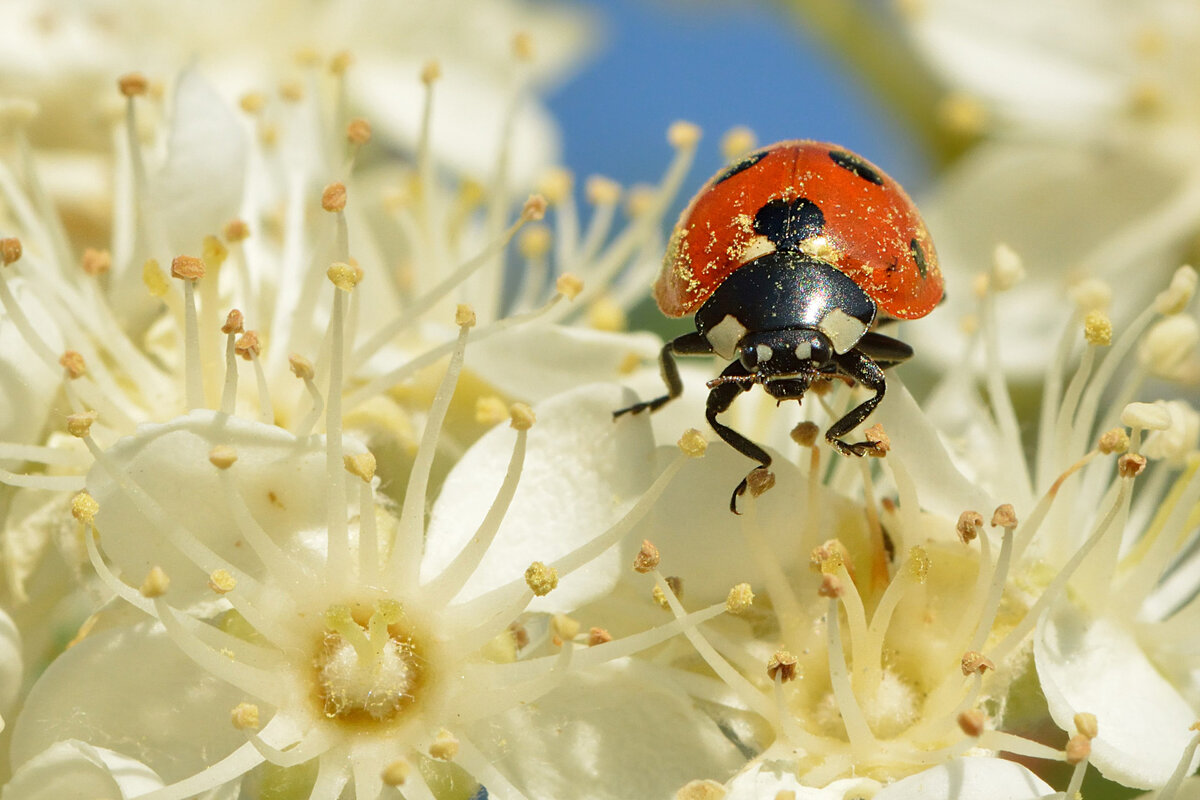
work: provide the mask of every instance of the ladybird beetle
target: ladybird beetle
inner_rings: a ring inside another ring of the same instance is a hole
[[[715,419],[756,383],[777,400],[800,400],[814,382],[839,377],[875,392],[833,424],[824,436],[841,454],[861,456],[875,449],[873,442],[846,443],[843,438],[867,418],[885,395],[884,369],[907,360],[914,352],[908,345],[874,330],[883,321],[923,318],[943,299],[943,280],[927,229],[910,198],[891,177],[862,157],[836,145],[811,141],[784,141],[755,151],[715,175],[690,202],[674,229],[653,294],[661,311],[672,318],[693,314],[696,329],[665,344],[659,358],[668,394],[615,412],[613,416],[657,409],[683,392],[674,356],[714,354],[732,362],[709,385],[706,419],[724,441],[766,469],[772,457],[761,447]],[[731,511],[748,484],[744,478],[731,496]]]

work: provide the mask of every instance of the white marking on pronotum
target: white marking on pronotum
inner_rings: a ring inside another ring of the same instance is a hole
[[[812,347],[810,342],[805,341],[796,345],[795,350],[795,354],[801,361],[811,359],[812,355]]]
[[[714,352],[722,358],[728,360],[733,359],[738,344],[748,331],[733,315],[726,315],[719,324],[710,329],[705,336],[713,348]]]
[[[867,325],[860,320],[849,315],[839,308],[835,307],[828,311],[818,324],[818,329],[828,337],[836,353],[843,354],[853,348],[867,331]]]
[[[769,345],[763,344],[758,344],[756,347],[756,353],[757,359],[760,363],[768,361],[773,357],[773,350]]]

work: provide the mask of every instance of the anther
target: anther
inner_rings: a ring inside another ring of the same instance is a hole
[[[753,604],[755,597],[750,585],[747,583],[740,583],[731,588],[727,596],[725,606],[728,613],[735,615],[740,615],[745,613],[750,610]]]
[[[597,175],[588,176],[585,186],[585,196],[589,203],[596,205],[614,205],[619,199],[621,190],[620,185],[605,176]]]
[[[216,445],[210,451],[208,457],[210,462],[219,469],[226,470],[233,466],[239,457],[235,448],[229,445]]]
[[[822,575],[822,580],[818,590],[818,596],[831,599],[839,598],[843,595],[845,590],[840,579],[834,574],[826,573]]]
[[[978,651],[968,651],[963,654],[961,661],[961,669],[964,676],[968,676],[974,674],[982,675],[986,670],[995,670],[995,663]]]
[[[382,772],[381,777],[384,784],[391,787],[398,787],[404,785],[407,780],[412,768],[410,764],[404,760],[396,760],[387,765]]]
[[[538,189],[549,203],[558,204],[568,197],[573,187],[573,177],[570,171],[562,167],[553,167],[542,176],[538,184]]]
[[[226,320],[220,331],[225,334],[241,334],[244,330],[244,318],[242,312],[237,309],[232,309],[227,315]]]
[[[630,186],[626,192],[624,208],[627,215],[633,219],[639,218],[654,208],[658,195],[657,187],[639,183]]]
[[[701,138],[701,129],[693,123],[686,121],[676,121],[669,126],[667,133],[667,141],[675,149],[687,149],[695,147]]]
[[[709,779],[696,779],[689,782],[679,789],[674,796],[673,800],[724,800],[727,794],[726,790],[721,784]]]
[[[346,132],[346,136],[349,143],[355,146],[361,146],[370,141],[372,133],[372,129],[369,121],[363,118],[353,118],[347,125]]]
[[[1095,715],[1087,712],[1079,712],[1074,715],[1073,722],[1078,733],[1090,739],[1095,739],[1098,735],[1098,722]]]
[[[23,251],[22,245],[19,239],[15,237],[5,237],[0,240],[0,259],[5,267],[17,261],[21,258]]]
[[[68,350],[63,353],[58,362],[63,368],[69,378],[73,380],[82,377],[86,372],[86,363],[82,355],[76,351]]]
[[[82,413],[72,414],[67,416],[67,429],[70,434],[77,438],[86,438],[90,433],[90,427],[97,420],[98,416],[97,412],[93,411],[87,411]]]
[[[759,497],[774,486],[776,481],[775,474],[763,465],[752,470],[746,477],[747,486],[752,497]]]
[[[243,241],[249,237],[250,231],[246,222],[236,218],[229,221],[224,225],[222,233],[226,241],[230,243],[237,243]]]
[[[849,553],[843,544],[838,539],[831,539],[812,549],[810,556],[810,566],[812,570],[828,574],[835,573],[840,567],[845,566],[849,569]]]
[[[236,586],[236,580],[233,575],[226,570],[222,569],[217,569],[210,574],[208,582],[209,588],[216,593],[222,595],[231,592]]]
[[[1184,310],[1196,292],[1198,280],[1196,269],[1187,264],[1178,268],[1173,275],[1168,287],[1156,297],[1154,307],[1157,312],[1164,315],[1178,314]]]
[[[334,182],[325,187],[322,193],[321,200],[321,205],[324,210],[330,212],[339,212],[344,210],[347,202],[347,191],[345,185],[340,182]]]
[[[1065,749],[1067,763],[1074,765],[1079,764],[1088,758],[1091,753],[1091,739],[1081,734],[1077,734],[1069,739]]]
[[[204,277],[206,270],[204,262],[199,258],[182,255],[174,258],[171,265],[171,276],[176,279],[196,281]]]
[[[961,513],[956,526],[956,530],[959,540],[965,544],[975,539],[982,533],[983,520],[982,515],[975,511],[968,510]]]
[[[260,341],[256,331],[252,330],[247,330],[235,341],[235,351],[237,355],[248,361],[257,356],[261,353]]]
[[[143,283],[152,297],[160,298],[165,296],[169,290],[169,285],[166,276],[155,259],[149,259],[144,262],[142,270],[142,277]]]
[[[140,592],[144,597],[152,599],[162,596],[167,592],[170,582],[169,578],[165,572],[158,566],[154,566],[147,574],[140,588]]]
[[[265,106],[266,98],[264,94],[260,92],[248,92],[240,97],[238,101],[239,106],[245,113],[253,115],[260,113]]]
[[[523,205],[520,217],[526,221],[538,221],[544,218],[548,204],[545,197],[539,194],[533,194],[527,199]]]
[[[992,527],[1016,528],[1018,521],[1013,506],[1007,503],[1001,505],[996,508],[990,523]]]
[[[962,136],[973,137],[983,133],[989,122],[989,112],[985,103],[979,98],[969,92],[961,91],[951,91],[939,98],[935,108],[935,115],[940,125],[949,131]],[[922,13],[925,7],[922,0],[897,0],[902,14],[915,15]]]
[[[781,681],[786,683],[796,678],[798,670],[796,657],[786,650],[778,650],[769,659],[767,665],[767,674],[771,680],[775,680],[777,676]]]
[[[1010,247],[1004,243],[1000,243],[995,246],[993,253],[991,278],[994,290],[998,292],[1007,291],[1024,279],[1026,274],[1021,257]]]
[[[313,380],[315,373],[313,366],[310,361],[302,356],[293,353],[288,356],[288,360],[291,372],[298,378],[302,380]]]
[[[243,702],[234,707],[231,712],[231,721],[234,727],[239,730],[257,730],[260,725],[260,713],[257,705]]]
[[[374,478],[377,466],[376,459],[373,454],[368,451],[363,453],[343,456],[344,467],[348,472],[366,483],[370,483]]]
[[[958,725],[964,734],[973,738],[977,738],[984,732],[986,719],[983,713],[977,709],[969,709],[960,713],[957,718]]]
[[[809,421],[797,423],[790,433],[792,440],[802,447],[813,447],[821,430],[816,423]]]
[[[1112,290],[1109,284],[1097,278],[1089,278],[1080,281],[1069,289],[1069,295],[1079,310],[1085,314],[1094,311],[1105,311],[1112,303]]]
[[[149,82],[145,76],[136,72],[128,73],[119,77],[117,83],[120,93],[127,98],[131,98],[145,95],[149,89]]]
[[[647,574],[655,570],[659,566],[661,559],[660,553],[656,546],[648,540],[643,540],[640,550],[635,556],[633,563],[633,567],[634,571],[642,574]]]
[[[540,597],[548,594],[558,586],[558,577],[557,570],[539,561],[535,561],[526,570],[524,576],[526,584],[535,595]]]
[[[757,137],[751,129],[745,126],[735,126],[725,133],[720,142],[720,150],[724,159],[730,162],[740,158],[754,148],[757,144]]]
[[[690,458],[700,458],[704,456],[708,445],[703,435],[696,428],[688,428],[678,440],[677,444],[681,451]]]
[[[354,62],[353,54],[346,50],[342,50],[334,54],[331,58],[329,64],[329,69],[332,74],[338,76],[342,76]]]
[[[909,549],[909,556],[906,563],[908,568],[910,577],[918,584],[923,584],[927,579],[929,571],[931,567],[931,560],[925,548],[919,545],[916,545]]]
[[[448,730],[442,729],[436,736],[434,741],[430,746],[428,751],[430,756],[437,760],[446,761],[453,760],[457,754],[459,749],[459,741]]]
[[[81,491],[74,496],[71,501],[71,514],[78,521],[86,525],[92,524],[96,515],[100,508],[98,503],[87,491]]]
[[[512,637],[517,650],[520,650],[529,645],[530,639],[528,631],[524,625],[519,622],[515,621],[508,626],[508,630]]]
[[[340,290],[348,292],[352,291],[360,280],[360,273],[352,265],[342,262],[334,262],[327,270],[327,278]]]
[[[1085,316],[1084,327],[1085,339],[1089,345],[1106,347],[1112,344],[1113,327],[1111,321],[1106,314],[1098,310],[1092,310]]]
[[[89,247],[84,250],[81,261],[81,266],[86,275],[97,277],[110,271],[111,267],[111,256],[108,250],[99,250]]]
[[[573,640],[578,635],[581,628],[581,623],[577,620],[565,614],[556,614],[551,617],[550,627],[552,634],[558,639],[560,643]]]
[[[536,420],[535,414],[531,407],[523,403],[514,403],[509,409],[510,427],[517,430],[527,430],[531,428]]]
[[[583,280],[571,273],[565,273],[556,278],[556,292],[567,298],[567,300],[574,300],[582,291],[584,287]]]
[[[436,60],[430,60],[425,63],[422,68],[420,74],[420,80],[427,86],[438,80],[441,76],[441,70],[440,63]]]
[[[282,83],[279,87],[279,94],[284,101],[291,103],[299,103],[304,97],[304,86],[298,81],[294,80],[290,80]]]
[[[206,235],[203,240],[202,247],[202,259],[209,268],[216,270],[220,268],[224,263],[228,256],[228,250],[220,240],[214,235]]]
[[[1151,403],[1133,402],[1126,405],[1121,412],[1120,419],[1121,424],[1130,428],[1139,428],[1145,430],[1165,430],[1169,428],[1171,421],[1169,412],[1163,407]]]
[[[455,314],[455,324],[461,328],[464,327],[468,328],[473,327],[477,324],[477,317],[473,307],[469,304],[457,304]]]
[[[513,36],[512,43],[512,51],[514,56],[520,61],[529,62],[533,60],[535,54],[532,36],[527,32],[518,32]]]
[[[517,244],[518,250],[522,256],[528,259],[543,259],[550,251],[553,241],[549,228],[544,225],[536,225],[525,229],[521,234]]]
[[[1138,348],[1138,361],[1154,375],[1168,379],[1175,379],[1177,372],[1200,344],[1200,322],[1190,314],[1177,314],[1158,321],[1141,338]]]
[[[598,627],[591,627],[589,631],[587,642],[588,646],[593,647],[613,641],[613,637],[610,632],[606,629]]]
[[[890,439],[885,432],[881,423],[877,423],[865,430],[864,435],[865,440],[873,445],[872,449],[867,454],[877,457],[884,457],[891,449]]]
[[[1147,462],[1146,458],[1139,454],[1134,454],[1126,453],[1118,458],[1118,473],[1121,478],[1132,478],[1137,476],[1145,469]]]
[[[1130,447],[1130,439],[1124,428],[1113,428],[1101,435],[1098,442],[1097,448],[1103,454],[1107,455],[1115,453],[1119,454],[1124,452]]]

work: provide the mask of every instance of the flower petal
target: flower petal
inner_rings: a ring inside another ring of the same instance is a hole
[[[0,796],[5,800],[61,800],[65,798],[136,797],[163,786],[161,779],[146,765],[111,750],[94,747],[79,740],[68,740],[55,743],[20,767],[5,786]]]
[[[875,795],[874,800],[1034,800],[1054,793],[1054,789],[1020,764],[993,757],[965,757],[934,767],[890,785]]]
[[[4,611],[0,609],[0,715],[7,715],[9,711],[15,704],[22,681],[23,669],[20,633],[13,621]],[[0,716],[0,731],[6,725],[4,717]]]
[[[1198,714],[1158,670],[1131,631],[1107,617],[1094,617],[1070,603],[1063,603],[1040,620],[1034,643],[1035,662],[1051,716],[1062,729],[1072,731],[1074,715],[1082,711],[1096,715],[1099,734],[1092,742],[1091,762],[1107,778],[1130,787],[1147,789],[1161,786],[1170,776],[1191,736],[1189,728]]]
[[[878,787],[877,783],[868,779],[846,779],[837,781],[823,788],[817,788],[803,785],[795,774],[795,761],[789,762],[755,760],[752,765],[726,784],[726,792],[722,800],[759,800],[778,797],[781,793],[790,792],[794,800],[841,800],[856,796],[850,791],[857,788],[865,792]]]

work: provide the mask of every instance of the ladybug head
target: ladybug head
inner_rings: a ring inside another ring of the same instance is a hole
[[[782,399],[799,397],[807,390],[812,380],[832,360],[834,349],[826,336],[817,330],[806,328],[797,328],[777,331],[757,332],[745,336],[739,344],[738,357],[741,363],[772,396]]]

